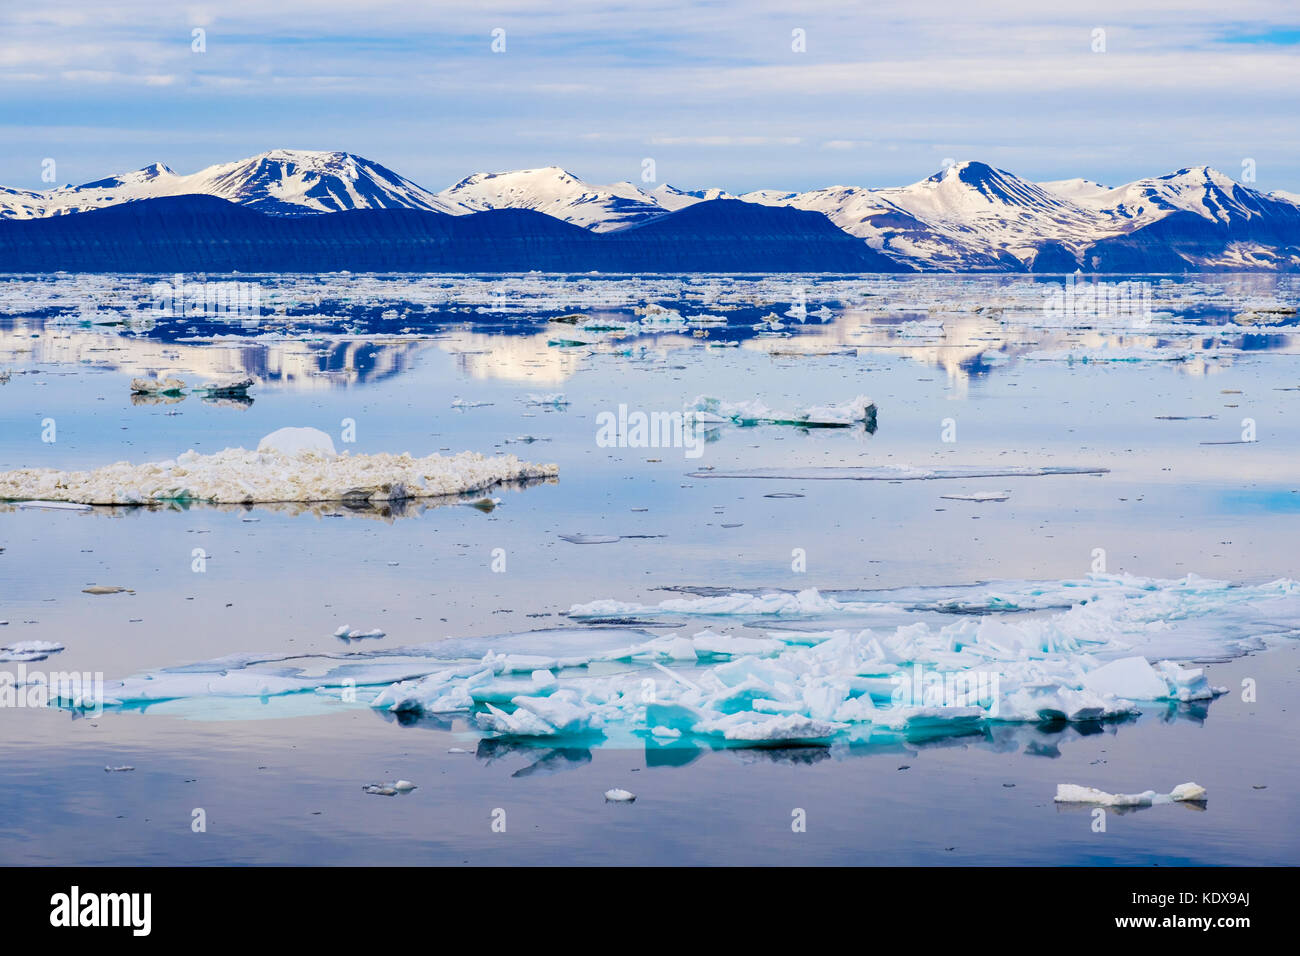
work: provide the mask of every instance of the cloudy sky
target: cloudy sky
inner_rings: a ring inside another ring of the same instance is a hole
[[[1110,184],[1205,163],[1241,179],[1243,160],[1254,159],[1258,188],[1300,191],[1300,6],[1289,0],[1099,0],[1077,3],[886,0],[880,3],[656,0],[470,3],[264,0],[189,5],[151,0],[0,0],[0,184],[41,189],[42,161],[54,158],[59,182],[84,182],[159,161],[182,173],[278,147],[346,150],[371,158],[435,190],[476,171],[559,165],[590,181],[640,180],[644,158],[654,158],[657,181],[687,187],[804,189],[831,184],[898,185],[922,179],[949,159],[979,159],[1038,180],[1083,176]],[[206,51],[194,52],[194,29],[205,30]],[[504,52],[492,51],[496,30],[504,31]]]

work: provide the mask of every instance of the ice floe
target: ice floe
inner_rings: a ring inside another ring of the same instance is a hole
[[[41,510],[87,512],[92,510],[89,505],[74,502],[39,500],[25,500],[17,503],[17,507],[22,510]]]
[[[35,662],[43,660],[52,654],[62,651],[65,647],[62,643],[37,640],[15,642],[0,646],[0,662]]]
[[[947,500],[966,501],[979,503],[990,502],[1002,502],[1010,499],[1010,492],[993,492],[977,492],[973,493],[940,495],[941,499]]]
[[[1094,788],[1071,784],[1058,784],[1054,802],[1069,804],[1088,804],[1115,807],[1139,807],[1184,802],[1202,803],[1207,800],[1207,790],[1192,781],[1176,786],[1170,793],[1160,793],[1150,790],[1134,794],[1123,794],[1111,793]]]
[[[372,629],[368,631],[364,631],[352,628],[349,625],[343,624],[334,632],[334,636],[343,640],[377,639],[385,637],[386,633],[380,629]]]
[[[368,794],[391,796],[409,793],[417,788],[415,784],[402,778],[394,782],[386,783],[374,783],[362,786],[363,791]]]
[[[702,394],[686,405],[685,411],[696,421],[704,424],[729,422],[746,426],[771,424],[810,427],[846,427],[856,424],[864,424],[874,428],[877,413],[876,406],[868,397],[860,395],[847,402],[808,406],[786,411],[773,410],[758,400],[731,402]]]
[[[1095,575],[1087,579],[834,592],[739,592],[674,598],[655,604],[601,600],[570,609],[575,620],[627,617],[709,622],[659,635],[627,627],[573,627],[374,650],[301,656],[245,655],[188,665],[105,684],[106,707],[144,708],[173,701],[172,712],[202,713],[204,701],[227,700],[220,716],[257,715],[271,698],[298,695],[327,706],[364,705],[396,715],[463,715],[477,733],[499,739],[584,740],[609,745],[696,740],[723,746],[830,743],[893,736],[911,740],[974,733],[996,736],[998,726],[1095,722],[1139,714],[1145,706],[1186,707],[1226,691],[1211,685],[1202,668],[1184,666],[1179,659],[1235,656],[1300,633],[1300,584],[1288,580],[1237,586],[1191,576],[1177,580]]]
[[[282,428],[261,439],[256,452],[237,447],[206,455],[190,450],[170,460],[136,465],[120,462],[89,471],[62,471],[40,467],[0,472],[0,500],[132,505],[166,502],[250,503],[339,501],[361,503],[374,503],[449,496],[480,491],[503,482],[557,476],[559,468],[552,464],[529,464],[509,455],[488,457],[470,451],[447,457],[435,454],[420,458],[405,454],[336,454],[330,435],[312,428]]]
[[[130,383],[130,391],[135,394],[157,394],[161,395],[181,393],[186,384],[183,380],[175,378],[154,379],[146,378],[133,378]]]

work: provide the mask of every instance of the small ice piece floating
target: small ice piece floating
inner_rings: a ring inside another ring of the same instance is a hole
[[[362,786],[363,791],[368,794],[390,796],[407,793],[417,789],[416,785],[404,779],[389,783],[374,783]]]
[[[205,394],[210,397],[219,398],[239,397],[246,396],[247,391],[255,384],[252,378],[238,378],[206,383],[192,387],[192,392]]]
[[[565,406],[570,403],[564,393],[547,393],[545,394],[529,394],[525,400],[525,404],[535,406]]]
[[[624,789],[616,788],[608,790],[604,794],[604,798],[606,802],[634,802],[636,799],[636,795]]]
[[[43,661],[48,657],[65,649],[63,643],[37,640],[15,642],[0,646],[0,662],[14,662],[25,663]]]
[[[140,505],[166,502],[232,504],[338,501],[362,506],[480,492],[501,482],[556,477],[559,468],[553,464],[530,464],[508,455],[489,457],[468,451],[448,458],[435,454],[420,459],[407,454],[337,454],[330,435],[313,428],[282,428],[264,437],[256,450],[228,449],[206,456],[190,450],[171,460],[137,465],[121,462],[90,471],[69,472],[40,468],[0,472],[0,501],[50,501],[112,505]]]
[[[106,765],[105,768],[105,772],[131,772],[135,770],[135,766],[127,765],[116,766]]]
[[[41,510],[62,511],[89,512],[93,510],[90,505],[73,502],[40,500],[25,500],[17,503],[17,508],[24,510]]]
[[[803,427],[845,428],[858,424],[865,425],[869,431],[875,431],[877,407],[868,397],[860,395],[845,403],[805,407],[789,411],[776,411],[757,400],[728,402],[712,396],[700,395],[686,405],[685,411],[697,422],[704,424],[728,422],[743,426],[766,425],[785,425]]]
[[[948,500],[965,501],[978,503],[991,502],[1001,502],[1009,500],[1011,492],[993,492],[977,492],[965,494],[959,494],[939,495],[941,499]]]
[[[133,396],[150,396],[180,398],[185,394],[186,384],[184,380],[177,378],[154,379],[141,377],[132,379],[129,387]],[[213,398],[247,398],[247,392],[254,384],[253,379],[245,377],[206,383],[190,387],[190,392]]]
[[[359,629],[354,629],[345,624],[339,627],[334,633],[335,637],[345,640],[378,639],[386,636],[386,632],[376,628],[368,631],[363,631]]]
[[[133,378],[130,383],[130,390],[133,394],[148,395],[177,395],[181,394],[186,384],[183,380],[175,378],[154,379],[146,378]]]
[[[1150,790],[1134,794],[1116,794],[1089,787],[1072,784],[1058,784],[1054,802],[1066,804],[1086,804],[1115,807],[1142,807],[1180,802],[1203,803],[1207,800],[1207,790],[1194,782],[1187,782],[1176,787],[1169,793],[1165,794]]]
[[[1292,638],[1300,628],[1300,582],[1235,586],[1190,575],[1180,580],[1095,575],[1085,579],[832,592],[738,592],[672,599],[653,605],[605,600],[571,608],[572,618],[660,617],[697,622],[690,630],[657,634],[629,627],[580,626],[345,653],[236,656],[159,671],[104,685],[106,708],[155,708],[173,714],[263,717],[269,700],[298,700],[289,713],[356,703],[398,715],[462,715],[482,736],[530,741],[582,741],[581,746],[642,746],[651,741],[733,747],[922,740],[970,734],[999,735],[1012,725],[1087,724],[1139,714],[1145,706],[1209,701],[1226,690],[1210,686],[1203,669],[1185,667],[1174,659],[1234,656],[1267,647],[1267,638]],[[322,673],[321,658],[340,662]]]
[[[886,481],[993,478],[1004,477],[1031,477],[1061,475],[1100,475],[1109,473],[1109,468],[1085,466],[971,466],[940,468],[921,468],[902,465],[876,466],[816,466],[781,468],[777,467],[736,470],[717,469],[690,473],[691,478],[744,478],[798,480],[875,480]]]
[[[603,544],[614,543],[622,540],[622,536],[616,535],[608,535],[573,533],[563,533],[558,535],[561,539],[570,543],[587,545],[592,544]]]

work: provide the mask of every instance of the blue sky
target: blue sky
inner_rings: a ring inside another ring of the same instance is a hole
[[[622,2],[309,2],[294,0],[193,4],[133,0],[21,3],[0,5],[0,184],[41,189],[42,161],[54,158],[59,182],[85,182],[160,160],[182,173],[278,147],[347,150],[373,159],[434,190],[474,172],[559,165],[590,181],[639,180],[644,158],[654,158],[658,181],[685,187],[804,189],[833,184],[896,185],[915,181],[939,169],[945,159],[979,159],[1041,181],[1080,176],[1112,184],[1206,163],[1240,179],[1244,159],[1254,159],[1258,188],[1300,192],[1300,6],[1287,2],[1192,0],[1076,4],[933,2]],[[193,29],[206,30],[206,52],[192,52]],[[505,30],[505,52],[492,52],[492,30]],[[793,50],[794,30],[804,30],[806,50]],[[1105,52],[1093,52],[1097,29],[1105,30]]]

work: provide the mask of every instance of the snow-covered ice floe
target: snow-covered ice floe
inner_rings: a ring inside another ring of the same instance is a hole
[[[729,422],[743,426],[764,425],[787,425],[807,427],[847,427],[857,424],[875,425],[877,412],[876,406],[868,397],[860,395],[848,402],[809,406],[787,411],[774,410],[757,400],[730,402],[714,397],[701,395],[686,405],[685,411],[696,421],[704,424]]]
[[[483,490],[502,482],[552,477],[558,474],[557,465],[525,463],[513,456],[487,457],[471,451],[448,457],[435,454],[420,458],[405,454],[337,454],[330,435],[313,428],[283,428],[264,437],[253,452],[239,447],[205,455],[189,450],[171,460],[134,465],[124,461],[89,471],[61,471],[43,467],[0,472],[0,501],[72,502],[87,505],[136,505],[163,502],[202,502],[236,504],[338,501],[375,503],[448,496]]]
[[[666,617],[709,622],[658,635],[637,628],[582,625],[508,635],[447,640],[414,646],[308,655],[245,655],[162,670],[104,685],[108,708],[155,708],[188,716],[239,718],[265,715],[268,698],[297,698],[296,714],[355,701],[392,714],[460,715],[483,736],[543,740],[580,738],[608,746],[691,740],[726,746],[851,742],[883,735],[915,740],[991,731],[998,725],[1099,721],[1135,715],[1158,702],[1166,707],[1211,699],[1225,690],[1211,686],[1202,670],[1176,661],[1238,655],[1300,633],[1300,583],[1288,580],[1241,587],[1191,576],[1178,580],[1094,575],[1083,580],[905,588],[890,591],[738,593],[673,599],[652,605],[603,600],[572,608],[571,618]]]
[[[63,643],[36,640],[25,640],[0,646],[0,662],[37,662],[45,659],[51,655],[64,650]]]
[[[1058,784],[1054,802],[1068,804],[1086,804],[1116,807],[1140,807],[1183,802],[1204,803],[1207,799],[1207,790],[1192,781],[1175,787],[1170,793],[1160,793],[1150,790],[1134,794],[1116,794],[1089,787],[1072,784]]]

